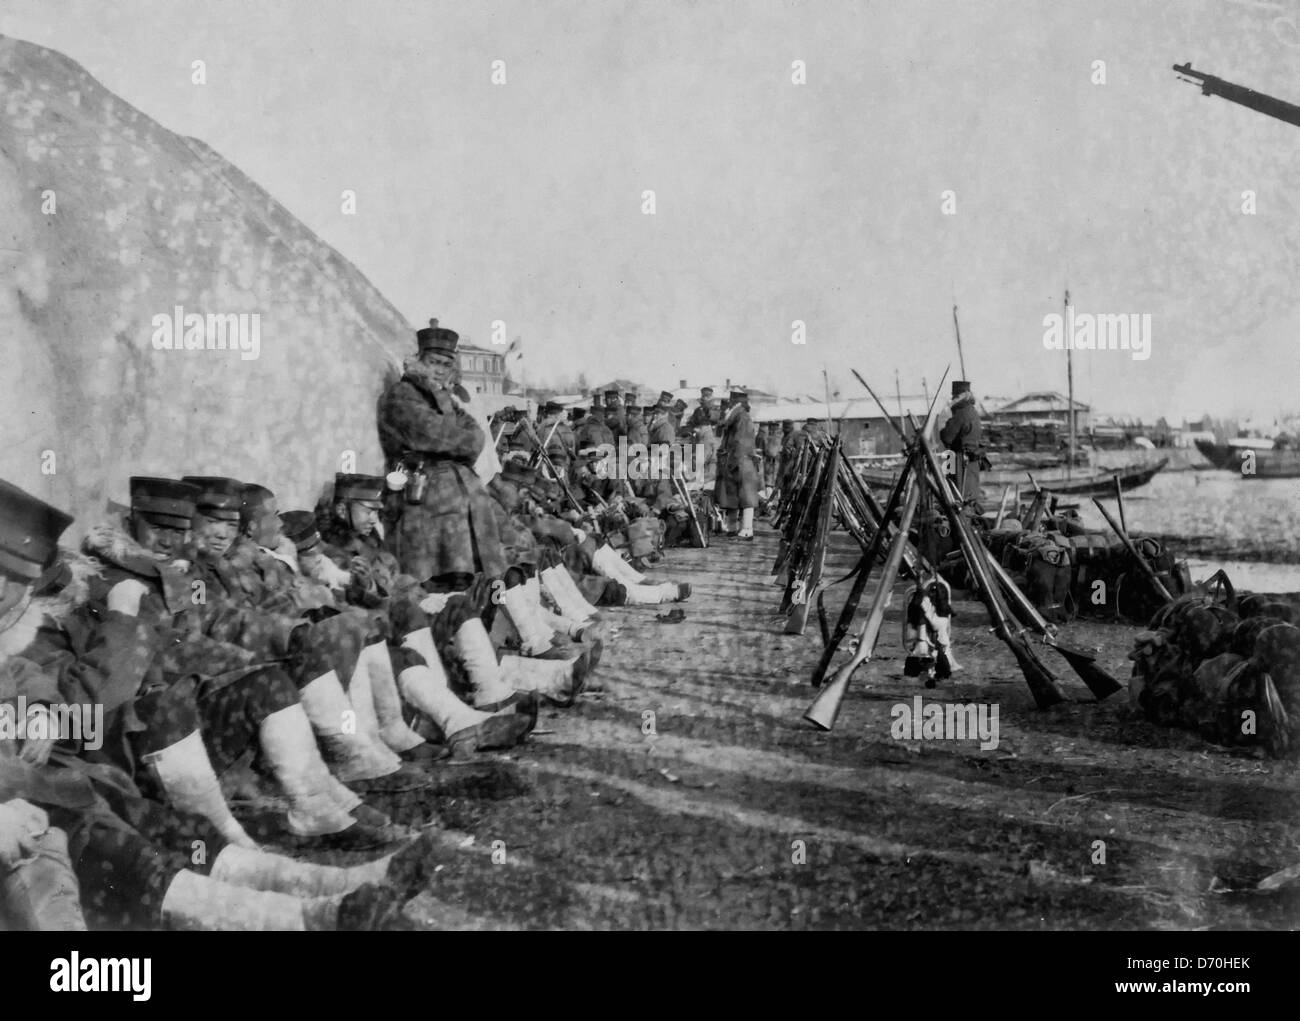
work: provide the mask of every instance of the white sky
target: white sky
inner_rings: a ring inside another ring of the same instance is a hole
[[[1044,350],[1042,316],[1059,310],[1067,281],[1078,312],[1152,314],[1152,358],[1139,363],[1120,351],[1076,355],[1076,393],[1099,409],[1147,414],[1294,410],[1300,245],[1300,131],[1178,83],[1169,65],[1181,62],[1300,103],[1300,0],[871,2],[425,2],[386,0],[2,0],[0,32],[59,49],[165,127],[206,140],[356,264],[416,324],[433,315],[483,344],[495,318],[524,339],[530,381],[585,370],[593,381],[622,375],[662,387],[732,379],[783,392],[821,393],[823,365],[844,397],[857,395],[849,365],[892,393],[895,368],[910,392],[956,361],[950,306],[959,303],[968,372],[980,394],[1065,388],[1064,353]],[[340,192],[358,191],[357,216],[341,215]],[[190,84],[194,59],[207,61],[207,85]],[[957,215],[940,215],[943,190],[956,191]],[[790,83],[794,59],[806,61],[808,85]],[[505,60],[508,84],[491,84],[492,60]],[[790,343],[794,319],[807,322],[807,345]],[[644,189],[656,191],[657,215],[640,213]],[[1257,192],[1257,215],[1241,214],[1244,190]],[[1106,85],[1090,82],[1094,60],[1106,61]]]

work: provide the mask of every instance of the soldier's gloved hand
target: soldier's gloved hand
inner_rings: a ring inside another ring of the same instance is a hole
[[[20,760],[33,765],[41,766],[47,763],[56,741],[53,731],[53,725],[48,708],[44,705],[35,705],[28,708],[28,731],[39,730],[46,734],[46,737],[27,737],[23,740],[19,755]]]
[[[0,872],[12,869],[25,858],[37,852],[36,840],[49,829],[48,817],[44,810],[20,798],[0,804]]]
[[[138,616],[139,612],[141,599],[148,593],[149,589],[145,584],[137,579],[131,578],[122,581],[113,586],[108,595],[107,600],[108,609],[130,616]]]

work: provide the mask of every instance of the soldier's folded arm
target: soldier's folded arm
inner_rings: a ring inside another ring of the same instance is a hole
[[[381,430],[388,434],[391,446],[461,460],[469,460],[477,456],[485,441],[484,435],[472,418],[458,408],[450,405],[445,413],[418,395],[403,396],[399,391],[403,388],[401,384],[390,395],[381,413]]]

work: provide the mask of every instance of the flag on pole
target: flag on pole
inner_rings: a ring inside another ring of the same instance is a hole
[[[509,345],[504,354],[503,362],[505,379],[509,383],[517,383],[522,390],[524,380],[523,373],[523,357],[521,337],[516,337]]]

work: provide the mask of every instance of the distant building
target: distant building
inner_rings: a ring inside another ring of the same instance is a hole
[[[994,418],[1014,424],[1025,422],[1056,422],[1068,431],[1070,402],[1067,397],[1055,391],[1039,391],[1026,394],[990,410]],[[1081,432],[1087,429],[1089,424],[1090,407],[1076,400],[1073,407],[1076,431]]]
[[[461,384],[472,393],[500,395],[504,392],[505,373],[504,354],[461,342],[457,352],[460,364]]]

